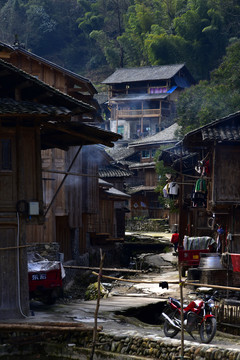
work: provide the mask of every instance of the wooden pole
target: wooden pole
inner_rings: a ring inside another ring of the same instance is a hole
[[[44,215],[45,216],[46,216],[51,207],[57,196],[68,175],[67,174],[71,169],[73,165],[74,164],[76,159],[82,148],[82,144],[78,149],[67,171],[67,172],[63,178],[59,186],[58,187],[58,188],[51,201]]]
[[[181,350],[180,359],[184,359],[184,322],[183,305],[183,285],[181,276],[182,270],[182,268],[180,264],[179,265],[179,286],[180,294],[181,312]]]
[[[159,281],[151,281],[137,280],[121,279],[115,277],[103,275],[100,275],[104,278],[125,282],[134,283],[140,283],[151,284],[155,284],[153,283],[159,284]],[[176,284],[179,282],[177,281],[173,282],[173,281],[171,282],[167,282],[172,284]],[[97,276],[99,276],[99,274],[93,271],[92,274],[93,274]]]
[[[136,273],[144,273],[144,271],[140,270],[129,269],[109,268],[102,268],[102,271],[115,272],[119,272]],[[64,268],[69,269],[87,270],[98,270],[99,272],[99,267],[91,267],[83,266],[67,265],[63,265]]]
[[[197,286],[200,287],[206,287],[219,289],[226,290],[240,291],[240,288],[234,287],[224,286],[209,284],[197,283]],[[196,283],[188,282],[184,283],[187,285],[191,285],[196,286]]]
[[[94,320],[95,318],[93,333],[93,340],[92,351],[90,356],[90,360],[93,360],[96,343],[97,335],[97,323],[98,313],[100,305],[101,292],[100,289],[101,283],[102,271],[105,254],[102,254],[102,249],[100,249],[100,267],[99,265],[100,270],[98,276],[98,293],[97,302]]]

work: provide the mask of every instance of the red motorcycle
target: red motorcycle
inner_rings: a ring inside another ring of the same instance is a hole
[[[192,336],[192,331],[197,330],[199,331],[201,342],[206,343],[210,343],[214,337],[216,333],[216,329],[217,325],[215,316],[212,314],[212,310],[215,305],[215,301],[217,301],[216,292],[212,296],[208,295],[202,295],[200,300],[196,300],[192,301],[187,305],[183,305],[184,318],[183,325],[185,330],[195,339],[193,335]],[[162,313],[164,320],[164,332],[165,336],[172,338],[176,336],[179,331],[181,331],[181,302],[171,297],[169,297],[167,306]]]

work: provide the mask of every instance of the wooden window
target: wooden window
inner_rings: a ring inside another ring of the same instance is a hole
[[[152,149],[152,155],[151,153],[152,157],[153,158],[154,158],[156,154],[157,149]]]
[[[0,162],[1,160],[0,166],[0,170],[12,170],[12,144],[11,139],[7,139],[7,138],[5,139],[1,139],[0,142]]]
[[[119,125],[117,131],[117,133],[123,136],[124,134],[124,126],[123,125]]]
[[[150,158],[150,151],[148,150],[143,150],[142,153],[142,158]]]

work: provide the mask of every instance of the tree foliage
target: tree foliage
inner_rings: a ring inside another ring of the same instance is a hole
[[[185,63],[197,81],[210,78],[210,72],[219,66],[220,60],[225,53],[226,46],[235,38],[240,38],[240,6],[238,0],[67,0],[0,0],[0,40],[10,43],[14,43],[14,35],[18,34],[19,39],[27,48],[36,53],[71,69],[83,73],[95,71],[107,67],[109,73],[117,67],[167,64],[181,62]]]
[[[218,68],[212,72],[210,81],[200,81],[197,85],[192,87],[187,90],[180,96],[177,107],[178,118],[178,122],[182,127],[182,132],[183,134],[217,119],[239,110],[240,106],[240,41],[237,41],[228,47],[222,62]]]

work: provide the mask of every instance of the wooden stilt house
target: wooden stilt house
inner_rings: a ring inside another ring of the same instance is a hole
[[[33,225],[39,226],[43,224],[46,210],[43,203],[41,157],[41,149],[56,148],[67,150],[70,144],[78,146],[100,143],[113,147],[112,141],[119,139],[118,135],[83,124],[79,121],[72,122],[72,118],[75,114],[79,119],[86,113],[92,116],[95,110],[92,106],[69,96],[49,86],[12,65],[0,60],[0,74],[1,78],[0,97],[0,275],[0,319],[16,318],[29,315],[29,302],[27,268],[27,249],[28,245],[27,232],[27,227]]]

